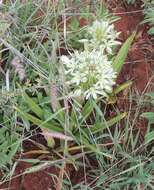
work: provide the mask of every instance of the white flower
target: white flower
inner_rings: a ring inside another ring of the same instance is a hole
[[[97,20],[93,22],[92,26],[88,27],[88,31],[91,36],[90,42],[92,47],[97,48],[99,48],[107,51],[107,53],[112,54],[112,51],[113,47],[119,44],[120,44],[120,42],[116,40],[119,35],[119,32],[116,32],[114,29],[114,25],[109,23],[108,21],[99,21]]]
[[[88,51],[84,51],[80,53],[77,51],[68,58],[67,56],[63,56],[61,57],[61,61],[64,65],[66,77],[66,81],[72,90],[72,94],[75,96],[82,95],[87,99],[91,97],[95,99],[96,99],[98,95],[105,97],[109,96],[107,94],[112,92],[112,87],[115,83],[116,74],[113,69],[110,61],[108,61],[107,56],[103,55],[102,51],[94,50],[90,52]]]

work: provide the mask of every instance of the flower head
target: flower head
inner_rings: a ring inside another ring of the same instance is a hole
[[[113,47],[119,44],[120,44],[120,42],[116,40],[119,35],[119,32],[116,32],[114,28],[114,25],[107,21],[99,21],[97,20],[93,22],[92,26],[88,27],[88,31],[91,37],[90,42],[92,46],[96,48],[97,47],[102,48],[100,49],[105,49],[107,52],[108,53],[112,54],[112,51]]]
[[[95,98],[96,99],[98,95],[102,95],[103,97],[107,97],[109,92],[110,94],[112,91],[112,87],[115,83],[116,74],[113,69],[110,61],[108,61],[107,56],[102,53],[103,52],[96,50],[94,50],[90,52],[88,51],[84,51],[80,53],[77,51],[73,54],[72,54],[70,59],[66,56],[61,56],[61,60],[64,65],[65,69],[66,79],[67,84],[71,86],[72,88],[72,94],[78,96],[82,95],[87,99],[91,97]]]

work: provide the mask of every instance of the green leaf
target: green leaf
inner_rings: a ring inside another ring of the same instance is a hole
[[[127,88],[131,86],[132,85],[132,81],[128,81],[124,82],[124,83],[117,86],[114,90],[114,94],[117,94]]]
[[[15,107],[15,108],[17,111],[18,112],[22,115],[22,117],[30,121],[34,124],[40,127],[44,127],[54,131],[61,132],[64,130],[62,129],[61,128],[57,126],[52,123],[47,123],[37,118],[36,117],[24,112],[19,109],[20,108]]]
[[[126,117],[127,113],[126,112],[122,113],[119,113],[118,115],[111,119],[107,121],[104,120],[104,116],[101,109],[99,107],[96,103],[97,102],[94,102],[90,103],[94,106],[92,107],[95,108],[97,114],[98,113],[101,117],[101,122],[100,120],[95,123],[93,127],[90,128],[91,132],[94,133],[98,132],[112,126],[118,122],[125,117]],[[84,129],[87,134],[89,131],[89,129]]]
[[[147,144],[154,140],[154,131],[150,132],[148,132],[145,136],[145,143]]]
[[[142,113],[141,116],[142,117],[143,117],[149,120],[150,123],[154,123],[154,112],[144,112],[146,113]]]
[[[21,142],[18,135],[15,133],[10,134],[10,132],[7,128],[3,126],[4,127],[0,128],[0,169],[3,168],[5,168],[6,169],[9,164],[12,164],[12,160],[18,150],[19,147]]]
[[[34,102],[32,98],[31,98],[25,93],[23,93],[23,96],[26,102],[29,106],[29,107],[38,117],[42,119],[44,114],[43,110]]]
[[[127,113],[125,112],[120,114],[119,114],[113,118],[105,122],[102,120],[100,123],[100,121],[95,123],[93,126],[93,127],[90,128],[90,131],[94,134],[101,131],[114,125],[124,118],[126,117]],[[86,134],[89,133],[89,129],[83,129]]]
[[[128,53],[130,47],[133,41],[136,34],[136,32],[134,32],[124,43],[120,49],[116,57],[115,58],[114,62],[113,63],[113,67],[115,71],[119,74],[124,63]]]
[[[88,139],[83,136],[85,136],[83,131],[82,130],[83,134],[81,135],[78,134],[75,136],[78,141],[78,142],[82,142],[82,143],[85,147],[91,151],[104,156],[107,157],[112,158],[112,156],[106,153],[101,151],[99,148],[99,146],[98,148],[95,144],[91,144]]]
[[[79,27],[79,22],[77,18],[75,17],[74,17],[71,22],[70,26],[71,30],[76,31]]]
[[[124,118],[126,117],[127,113],[125,112],[120,114],[119,114],[113,118],[105,122],[101,123],[100,122],[95,124],[91,129],[92,133],[96,133],[105,129],[114,125]]]
[[[11,145],[11,149],[8,155],[9,157],[9,162],[11,162],[11,160],[13,157],[13,155],[14,157],[20,145],[20,141],[19,140],[17,141]]]
[[[113,118],[107,121],[107,125],[108,127],[112,126],[127,116],[127,113],[125,112],[123,113],[121,113],[116,116]]]
[[[154,99],[154,92],[148,92],[150,93],[148,93],[144,94],[152,99]]]
[[[44,169],[49,166],[49,162],[45,162],[45,163],[42,164],[42,163],[31,167],[26,169],[24,173],[24,174],[28,174],[32,173],[37,172]]]
[[[152,27],[148,30],[148,34],[153,35],[154,33],[154,27]]]
[[[38,159],[20,159],[20,162],[25,162],[33,164],[39,163],[41,161]]]
[[[93,110],[95,105],[93,104],[91,100],[88,100],[84,106],[81,114],[82,114],[82,119],[80,123],[81,123],[86,120]]]

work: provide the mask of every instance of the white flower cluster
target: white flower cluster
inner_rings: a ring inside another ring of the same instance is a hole
[[[82,52],[76,51],[72,54],[70,54],[70,57],[66,56],[61,56],[61,61],[64,65],[66,77],[66,82],[70,87],[72,91],[71,96],[82,96],[87,99],[92,98],[96,99],[100,95],[106,98],[110,92],[111,94],[113,85],[115,84],[116,74],[112,66],[112,62],[108,60],[108,54],[112,53],[112,47],[120,43],[115,40],[118,35],[114,30],[113,25],[109,25],[108,21],[95,21],[91,27],[89,27],[89,33],[91,34],[92,38],[89,43],[90,47],[83,51]],[[94,45],[92,49],[93,43]],[[87,40],[82,40],[85,41]]]
[[[112,87],[115,83],[114,79],[116,78],[116,74],[113,69],[110,61],[108,61],[106,56],[101,53],[103,52],[94,50],[90,52],[84,51],[80,53],[78,51],[74,53],[70,59],[66,56],[61,56],[61,60],[65,66],[66,69],[65,74],[69,77],[67,81],[67,84],[73,87],[74,87],[73,95],[79,96],[83,95],[87,99],[91,96],[95,99],[97,98],[97,94],[102,96],[107,97],[107,94],[112,92]]]
[[[92,25],[93,26],[88,27],[88,32],[91,36],[90,42],[92,46],[92,47],[97,48],[99,47],[100,48],[107,51],[107,53],[112,54],[113,47],[120,44],[120,42],[116,40],[120,33],[115,31],[114,29],[114,25],[109,23],[108,21],[101,21],[101,22],[96,20]]]

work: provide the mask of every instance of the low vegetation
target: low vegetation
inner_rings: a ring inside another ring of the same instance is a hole
[[[58,177],[53,176],[56,188],[66,190],[70,189],[75,190],[81,189],[86,190],[97,189],[101,190],[140,189],[154,189],[154,175],[153,150],[152,145],[154,138],[154,133],[152,127],[154,115],[152,111],[143,111],[142,107],[153,106],[154,95],[153,92],[143,94],[139,97],[139,101],[135,103],[136,109],[132,108],[134,103],[136,94],[131,90],[132,80],[119,83],[117,82],[129,51],[136,35],[136,30],[122,43],[119,37],[120,33],[115,30],[114,23],[120,18],[113,16],[112,17],[101,2],[93,5],[83,6],[79,11],[78,7],[83,1],[75,1],[74,4],[68,5],[67,2],[31,0],[25,1],[15,0],[17,1],[6,1],[0,4],[0,79],[1,86],[0,107],[0,159],[1,181],[2,184],[11,179],[14,172],[19,162],[26,162],[31,164],[31,167],[25,170],[23,174],[27,174],[42,170],[46,167],[56,167],[60,173]],[[153,28],[153,1],[143,3],[144,8],[145,18],[141,24],[148,22],[151,27],[148,32],[151,36],[154,33]],[[76,173],[82,167],[83,174],[79,183],[73,183],[67,174],[67,166],[70,165]],[[129,107],[127,112],[120,110],[117,104],[123,92],[127,92]],[[138,118],[144,118],[148,121],[146,134],[142,135],[135,127]],[[31,144],[35,145],[36,149],[26,148],[25,144]],[[32,158],[23,157],[32,153]],[[135,3],[135,1],[127,1],[127,3]],[[43,142],[38,138],[43,136]]]

